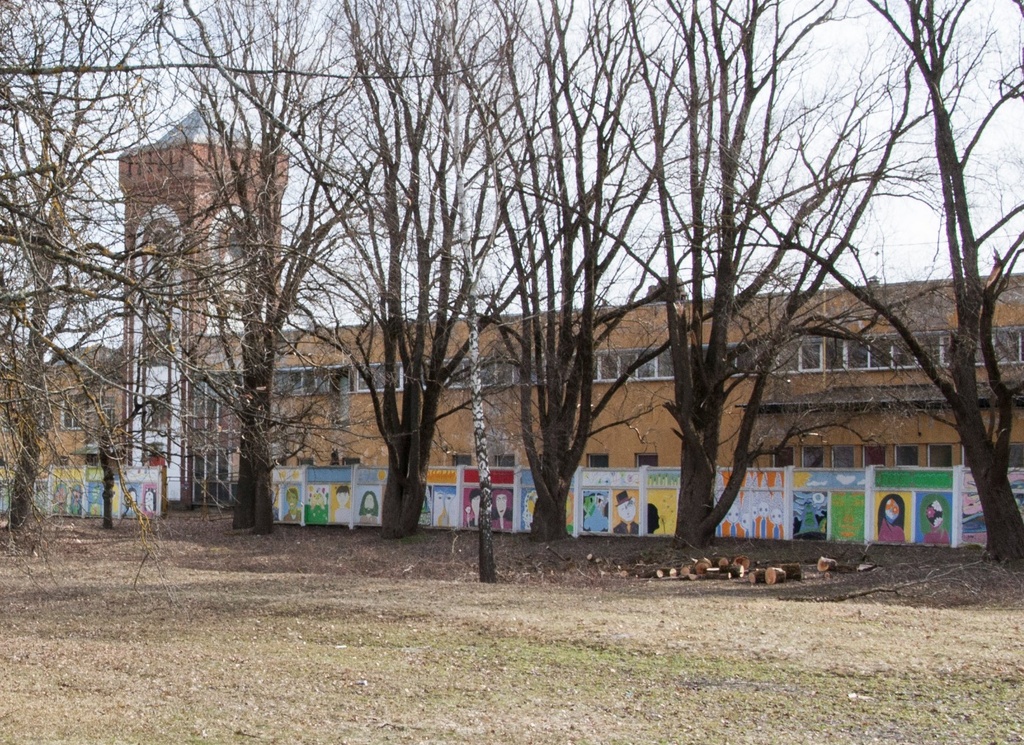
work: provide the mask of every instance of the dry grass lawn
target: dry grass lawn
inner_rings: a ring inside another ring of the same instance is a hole
[[[148,535],[128,522],[104,533],[96,522],[63,520],[48,525],[35,556],[0,555],[0,743],[30,743],[999,743],[1024,742],[1024,570],[981,563],[976,552],[913,548],[868,550],[879,569],[867,575],[808,576],[801,584],[756,588],[738,581],[651,581],[618,575],[639,565],[680,560],[666,540],[620,538],[567,540],[551,546],[532,544],[525,537],[497,536],[500,584],[483,587],[475,581],[475,534],[439,532],[387,544],[372,530],[280,528],[269,538],[231,534],[230,521],[177,514],[158,523]],[[858,558],[865,548],[781,543],[717,547],[758,557],[812,562],[823,550]]]

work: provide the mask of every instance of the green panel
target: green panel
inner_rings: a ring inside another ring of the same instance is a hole
[[[863,542],[865,535],[865,496],[863,492],[831,492],[828,516],[829,526],[829,540],[846,541]]]
[[[907,470],[876,470],[875,475],[875,485],[879,488],[902,490],[917,490],[924,489],[951,490],[953,483],[953,470],[925,470],[909,469]]]

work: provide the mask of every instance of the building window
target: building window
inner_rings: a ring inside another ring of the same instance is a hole
[[[62,428],[65,430],[78,430],[82,429],[82,423],[75,411],[68,409],[64,409],[62,413]]]
[[[928,464],[930,467],[943,468],[951,468],[953,465],[953,450],[952,445],[946,444],[932,444],[928,446]]]
[[[831,447],[831,458],[832,468],[855,468],[855,447],[851,445],[839,445]]]
[[[460,466],[472,466],[472,456],[468,454],[453,454],[452,459],[452,465],[457,467]]]
[[[515,454],[498,454],[493,457],[494,467],[499,468],[515,468]]]
[[[635,456],[636,467],[658,467],[658,453],[637,453]]]
[[[785,446],[776,450],[773,457],[773,465],[778,468],[787,467],[794,465],[794,448],[790,446]]]
[[[799,358],[798,362],[800,371],[822,371],[822,339],[819,337],[810,337],[802,342],[799,349]]]
[[[801,463],[803,468],[820,468],[824,467],[824,446],[808,446],[806,445],[801,447]]]
[[[864,445],[864,466],[879,466],[884,467],[886,464],[886,449],[884,445],[873,445]]]
[[[386,378],[385,366],[382,364],[374,364],[369,366],[369,370],[372,377],[374,389],[379,391],[384,389]],[[404,389],[404,376],[401,364],[395,365],[394,379],[396,390],[400,391]],[[356,391],[361,392],[368,392],[370,388],[363,376],[362,373],[357,371],[355,378]]]
[[[1013,443],[1009,447],[1009,468],[1024,468],[1024,444]]]
[[[896,445],[894,448],[894,462],[897,467],[904,466],[919,466],[919,449],[918,445]]]
[[[650,350],[610,350],[596,353],[594,379],[598,381],[615,381],[633,365],[641,355],[648,354]],[[670,354],[667,350],[657,357],[640,365],[630,376],[636,379],[670,379],[674,376]]]
[[[297,458],[297,466],[314,466],[315,462],[314,458],[304,457],[300,457],[302,458]]]
[[[1004,329],[1000,328],[995,330],[993,336],[994,345],[1000,362],[1005,363],[1016,363],[1021,362],[1024,358],[1022,355],[1022,335],[1020,329]]]
[[[342,457],[340,464],[343,466],[353,466],[361,464],[361,459],[358,457]]]
[[[592,453],[587,455],[587,464],[589,468],[609,468],[609,455],[605,453],[601,454]]]

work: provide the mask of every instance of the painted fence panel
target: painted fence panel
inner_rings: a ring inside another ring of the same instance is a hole
[[[883,543],[922,543],[934,545],[954,545],[950,529],[954,512],[953,469],[909,469],[877,469],[874,473],[874,488],[870,511],[866,518],[872,526],[871,540]]]
[[[582,469],[579,475],[580,489],[580,532],[591,534],[640,535],[641,521],[641,469]]]
[[[744,482],[733,504],[716,531],[720,537],[779,539],[792,537],[786,523],[786,472],[782,469],[766,469],[762,470],[748,470],[744,478]],[[731,470],[720,469],[716,482],[716,499],[720,497],[731,475]]]
[[[961,540],[964,543],[976,544],[984,546],[987,542],[987,530],[976,485],[972,474],[969,469],[963,468],[960,481],[961,489],[960,518]],[[1024,470],[1012,470],[1008,473],[1012,492],[1023,517],[1024,515]]]
[[[387,468],[359,466],[354,469],[353,485],[354,503],[357,507],[353,522],[358,525],[371,526],[379,526],[381,522],[381,507],[383,496],[383,490],[387,477]]]
[[[866,475],[863,470],[798,469],[793,471],[792,478],[791,524],[793,538],[807,540],[826,539],[852,541],[863,541],[864,529]]]
[[[103,518],[103,472],[96,466],[72,467],[63,466],[52,469],[47,476],[36,481],[34,498],[35,508],[45,515],[57,515],[76,518]],[[165,477],[163,467],[137,467],[124,469],[115,480],[111,506],[113,519],[133,518],[141,515],[151,518],[161,515]],[[10,481],[13,477],[9,470],[0,471],[0,515],[10,510]]]
[[[642,535],[674,535],[677,517],[678,494],[681,483],[679,468],[648,468],[646,472],[645,487],[645,508],[643,512],[644,521]]]
[[[748,471],[737,498],[716,532],[720,536],[742,538],[828,540],[862,543],[874,542],[956,546],[963,542],[984,543],[986,536],[975,484],[968,469],[880,468],[859,469],[765,469]],[[674,534],[680,484],[678,468],[601,469],[578,469],[567,500],[566,526],[569,534],[665,536]],[[274,470],[275,516],[278,522],[299,524],[380,525],[380,510],[387,469],[365,466],[320,468],[309,467],[279,468]],[[474,498],[478,485],[476,469],[465,467],[430,468],[420,525],[435,528],[475,528],[480,520],[478,503]],[[495,499],[491,516],[494,531],[530,532],[537,498],[536,484],[528,469],[494,469]],[[39,483],[37,497],[41,508],[65,514],[97,515],[98,498],[93,473],[66,469]],[[136,503],[151,505],[145,478],[129,483],[130,495]],[[1024,470],[1010,473],[1014,491],[1024,515]],[[0,508],[8,509],[10,488],[0,480]],[[716,482],[719,496],[729,480],[730,470],[721,469]],[[117,514],[134,515],[125,505]]]

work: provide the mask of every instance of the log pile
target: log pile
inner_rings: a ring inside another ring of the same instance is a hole
[[[804,566],[795,562],[760,562],[755,566],[746,555],[729,557],[720,556],[693,558],[678,565],[637,565],[632,575],[638,578],[653,580],[712,580],[741,579],[752,584],[779,585],[787,582],[802,581],[805,577]],[[875,564],[864,562],[857,564],[845,564],[827,557],[820,557],[816,566],[810,565],[811,576],[829,576],[833,573],[870,571],[875,568]],[[588,560],[600,564],[602,560],[591,555]],[[631,573],[622,570],[619,576],[627,576]]]

